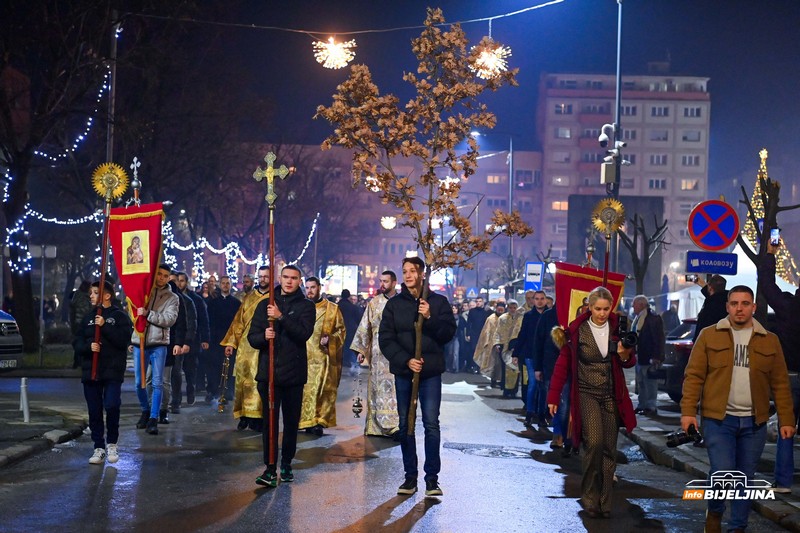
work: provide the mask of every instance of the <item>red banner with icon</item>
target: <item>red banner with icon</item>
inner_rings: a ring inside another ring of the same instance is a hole
[[[603,284],[603,271],[589,267],[585,267],[567,263],[556,262],[555,287],[555,294],[559,324],[566,328],[570,322],[587,309],[583,301],[592,290]],[[625,275],[617,273],[609,272],[606,287],[611,293],[614,299],[613,309],[617,308],[623,296]]]
[[[109,238],[116,267],[126,298],[126,306],[134,324],[135,331],[142,337],[146,327],[146,318],[136,316],[136,308],[147,307],[162,252],[162,222],[164,215],[162,203],[154,203],[141,205],[111,209],[109,220]]]

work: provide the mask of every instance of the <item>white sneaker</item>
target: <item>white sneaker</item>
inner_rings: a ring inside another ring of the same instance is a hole
[[[92,456],[89,460],[89,464],[104,464],[106,456],[106,451],[101,448],[95,448],[94,452]]]
[[[107,459],[109,463],[116,463],[119,459],[117,444],[108,444],[106,449],[107,453]]]

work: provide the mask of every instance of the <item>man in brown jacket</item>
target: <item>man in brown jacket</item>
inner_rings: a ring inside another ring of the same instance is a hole
[[[712,482],[716,473],[726,471],[741,471],[750,481],[754,474],[757,463],[764,449],[770,397],[774,398],[778,414],[781,437],[790,439],[795,430],[787,368],[777,336],[767,331],[753,316],[755,310],[754,295],[750,288],[740,285],[729,290],[727,302],[728,315],[716,324],[703,329],[695,344],[686,368],[681,405],[681,426],[686,432],[691,424],[697,427],[698,402],[702,404],[703,431],[710,464],[709,477]],[[748,499],[733,499],[728,530],[744,531],[752,502]],[[705,532],[720,532],[725,500],[709,500]]]

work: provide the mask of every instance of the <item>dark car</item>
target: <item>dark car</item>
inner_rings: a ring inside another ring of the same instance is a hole
[[[664,362],[658,373],[659,380],[658,389],[667,393],[672,400],[679,404],[682,397],[682,387],[686,365],[693,346],[693,339],[696,326],[696,318],[687,318],[677,327],[668,333],[666,337],[665,356]]]
[[[19,368],[22,364],[23,348],[23,342],[15,319],[9,314],[0,310],[0,371]]]

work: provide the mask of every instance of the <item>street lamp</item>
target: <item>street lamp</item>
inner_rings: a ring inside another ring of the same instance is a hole
[[[483,133],[477,131],[473,131],[469,134],[475,138],[482,136],[492,135],[507,136],[509,140],[508,157],[507,161],[508,167],[508,213],[511,214],[513,210],[513,199],[514,177],[514,160],[513,137],[511,134],[503,133],[499,132]],[[514,255],[513,248],[513,236],[509,233],[509,257],[513,260]]]

